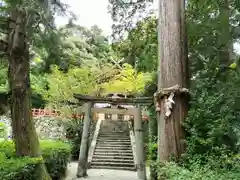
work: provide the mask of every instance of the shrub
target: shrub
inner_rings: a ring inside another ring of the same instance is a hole
[[[186,161],[190,161],[194,155],[201,155],[203,164],[208,163],[209,155],[214,156],[218,156],[219,158],[233,154],[238,153],[240,149],[239,144],[240,125],[239,121],[240,117],[240,96],[239,85],[240,81],[239,74],[235,72],[228,72],[228,74],[222,74],[220,78],[228,78],[225,81],[210,77],[204,74],[200,77],[195,80],[192,85],[194,87],[191,92],[191,109],[189,110],[188,117],[185,122],[185,128],[187,132],[186,145],[187,143],[187,150],[185,154],[184,153],[184,158]]]
[[[45,159],[45,164],[49,173],[52,178],[53,179],[57,179],[61,177],[64,177],[66,172],[68,162],[70,161],[71,150],[71,146],[68,144],[58,141],[52,141],[48,140],[50,141],[43,141],[41,144],[42,152],[44,153],[42,154],[44,161]]]
[[[76,160],[77,160],[79,155],[80,149],[81,140],[82,136],[83,124],[83,119],[76,119],[74,118],[66,123],[67,137],[67,139],[71,142],[72,146],[71,154],[73,159]]]
[[[164,164],[159,163],[157,168],[156,168],[158,172],[158,179],[165,180],[238,180],[240,177],[240,172],[238,171],[230,171],[223,169],[216,169],[212,170],[207,166],[197,165],[199,164],[194,165],[189,169],[187,169],[183,167],[181,167],[176,164],[172,162]]]
[[[157,175],[156,169],[156,165],[154,164],[156,164],[157,156],[157,150],[158,146],[157,143],[149,143],[148,152],[149,152],[148,155],[148,161],[150,168],[150,180],[152,180],[156,179]]]
[[[5,128],[7,128],[5,124],[2,122],[0,122],[0,140],[2,138],[6,138],[7,134],[7,129]]]
[[[74,160],[78,160],[80,149],[82,134],[84,121],[83,118],[85,117],[81,116],[83,117],[79,119],[75,118],[71,119],[71,120],[66,122],[65,127],[67,131],[67,138],[70,142],[72,145],[72,151],[71,149],[72,159]],[[89,139],[89,143],[91,143],[94,133],[97,121],[93,120],[92,119],[90,130]]]
[[[2,154],[0,158],[0,179],[7,180],[12,180],[10,179],[19,180],[33,180],[37,179],[37,175],[35,172],[37,165],[43,162],[41,159],[33,158],[9,158],[11,159],[6,158],[3,153],[0,154]]]
[[[158,146],[157,143],[149,143],[149,147],[148,150],[149,152],[148,156],[149,154],[148,159],[151,160],[156,160],[157,158],[157,150]]]
[[[39,158],[19,158],[15,157],[14,148],[14,143],[11,141],[5,141],[0,143],[0,179],[9,180],[7,179],[26,180],[35,180],[37,175],[36,168],[38,164],[44,162],[46,166],[49,173],[53,180],[59,179],[65,176],[67,165],[70,159],[71,147],[70,145],[59,141],[46,140],[40,141],[43,159]]]

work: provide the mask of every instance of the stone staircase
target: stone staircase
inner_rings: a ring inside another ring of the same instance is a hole
[[[97,142],[90,166],[89,168],[104,169],[109,169],[130,170],[135,171],[135,168],[131,143],[129,132],[128,122],[127,121],[119,120],[103,120],[100,129],[98,137]]]

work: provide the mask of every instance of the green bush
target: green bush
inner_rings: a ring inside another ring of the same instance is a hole
[[[72,146],[71,153],[73,159],[76,160],[77,160],[79,155],[80,149],[81,140],[82,136],[83,124],[83,119],[78,119],[74,118],[66,123],[67,135],[67,139],[71,142]]]
[[[150,169],[150,180],[155,180],[157,176],[156,168],[156,164],[155,166],[157,159],[157,153],[158,147],[157,143],[149,143],[148,152],[148,161]]]
[[[174,163],[171,162],[166,164],[161,164],[159,163],[156,169],[157,169],[158,173],[158,179],[161,180],[239,180],[240,178],[240,172],[238,171],[229,171],[225,169],[216,169],[212,170],[209,166],[204,166],[196,164],[197,165],[192,165],[190,169],[187,169],[183,167],[181,167]]]
[[[6,127],[7,128],[5,124],[2,122],[0,122],[0,140],[2,138],[6,138],[7,134],[7,133],[6,129],[7,131]]]
[[[0,143],[0,179],[9,180],[7,179],[26,180],[35,180],[37,175],[36,166],[44,162],[46,166],[49,173],[53,180],[57,180],[65,176],[67,165],[70,159],[71,149],[70,145],[62,142],[49,140],[43,140],[45,141],[40,141],[42,153],[43,160],[40,158],[19,158],[15,157],[14,148],[14,143],[11,141],[4,141]]]
[[[239,74],[235,72],[230,72],[222,74],[223,77],[228,79],[225,81],[210,77],[206,76],[205,74],[201,75],[201,78],[196,79],[192,84],[193,88],[191,92],[191,109],[189,110],[188,117],[185,122],[185,128],[187,132],[186,145],[187,143],[187,150],[184,156],[186,160],[191,160],[193,155],[202,155],[202,161],[207,163],[208,159],[205,159],[204,157],[209,157],[210,154],[214,156],[219,156],[219,157],[227,155],[231,153],[238,153],[240,150],[239,143],[240,125],[239,121],[240,115],[240,96],[239,85],[240,81]]]
[[[157,150],[158,146],[157,143],[149,143],[148,151],[149,151],[148,155],[148,159],[151,160],[156,160],[157,158]]]
[[[0,179],[7,180],[12,180],[10,179],[19,180],[33,180],[37,179],[37,173],[35,173],[35,168],[36,170],[37,165],[43,162],[41,159],[33,158],[12,158],[8,159],[5,155],[4,157],[4,153],[0,153],[1,154],[0,157]]]

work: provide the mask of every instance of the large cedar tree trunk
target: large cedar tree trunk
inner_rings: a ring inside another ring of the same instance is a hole
[[[10,16],[9,28],[8,37],[8,52],[9,70],[8,74],[10,91],[11,91],[11,110],[13,134],[13,138],[15,142],[16,152],[16,156],[26,156],[37,157],[41,156],[40,152],[39,141],[37,135],[32,117],[30,97],[31,92],[30,83],[30,77],[29,70],[30,72],[29,47],[27,42],[26,33],[26,15],[24,11],[17,7],[11,11]],[[43,164],[38,167],[39,176],[39,180],[46,180],[51,179],[48,174],[44,165]]]
[[[188,88],[187,47],[187,41],[185,27],[185,14],[184,16],[185,7],[184,0],[160,0],[159,9],[159,37],[160,59],[159,68],[160,72],[158,82],[158,90],[159,92],[166,88],[168,88],[177,85],[181,88]],[[186,117],[188,108],[188,103],[187,96],[181,93],[177,93],[173,91],[174,95],[173,99],[175,103],[172,108],[171,116],[166,116],[165,101],[169,96],[165,95],[158,102],[161,108],[158,114],[158,155],[161,161],[168,161],[172,157],[177,160],[184,151],[184,144],[181,142],[184,137],[184,131],[182,127],[182,123]]]

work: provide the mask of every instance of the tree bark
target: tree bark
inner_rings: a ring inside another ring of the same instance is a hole
[[[220,5],[219,18],[219,34],[218,36],[220,48],[219,49],[219,64],[222,65],[229,65],[231,58],[232,60],[233,54],[233,45],[231,33],[230,24],[229,19],[230,15],[229,0],[225,0],[221,2],[220,1],[219,7]]]
[[[159,9],[159,20],[160,50],[160,67],[159,69],[160,71],[158,83],[158,89],[159,91],[163,89],[178,85],[182,88],[188,88],[188,72],[187,49],[187,42],[185,24],[185,5],[184,0],[160,0]],[[165,102],[168,98],[166,95],[157,102],[160,104],[161,109],[158,113],[158,156],[160,159],[160,161],[169,161],[170,157],[172,157],[177,160],[184,151],[184,145],[181,140],[184,138],[184,131],[182,127],[182,123],[186,117],[188,109],[188,103],[185,95],[177,93],[173,91],[175,104],[171,104],[173,105],[170,116],[168,116],[164,113],[166,113]]]
[[[90,138],[90,132],[91,124],[92,116],[91,118],[92,112],[91,113],[92,104],[91,102],[87,102],[85,105],[84,127],[83,128],[81,144],[80,149],[79,159],[78,164],[77,175],[78,179],[80,177],[86,177],[87,175],[88,157],[89,144]]]
[[[9,84],[11,95],[11,113],[13,134],[13,138],[15,142],[16,155],[19,156],[41,157],[40,151],[39,142],[34,124],[32,117],[30,97],[31,97],[30,78],[30,70],[29,49],[26,37],[26,15],[24,11],[20,7],[16,7],[11,11],[10,15],[10,19],[8,37],[8,48],[7,50],[9,66],[8,76]],[[38,173],[39,180],[46,180],[51,179],[47,173],[44,163],[38,166]]]

